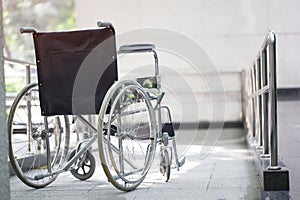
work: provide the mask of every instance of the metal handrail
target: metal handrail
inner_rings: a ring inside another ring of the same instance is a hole
[[[29,62],[22,60],[13,58],[5,57],[4,58],[5,61],[10,63],[15,64],[26,65],[24,66],[28,65],[32,66],[36,66],[36,64],[34,63]]]
[[[12,64],[17,64],[22,65],[26,67],[26,76],[25,74],[26,80],[26,84],[30,84],[31,82],[31,72],[30,70],[32,66],[36,66],[36,64],[34,63],[28,62],[23,60],[12,58],[4,57],[4,61]]]
[[[261,158],[271,159],[268,169],[276,170],[280,169],[278,162],[278,141],[277,118],[277,99],[276,66],[276,34],[272,31],[270,31],[265,39],[261,48],[252,65],[247,77],[250,93],[248,96],[248,101],[250,108],[250,112],[246,114],[251,118],[248,122],[248,126],[252,131],[251,137],[257,142],[257,148],[262,150]]]
[[[25,72],[26,70],[25,77],[26,85],[30,84],[31,82],[31,68],[34,67],[36,68],[36,64],[29,62],[23,60],[17,59],[12,58],[4,57],[4,62],[11,64],[15,64],[20,65],[25,67]],[[17,94],[13,93],[6,93],[6,100],[13,100],[15,99]],[[11,105],[12,104],[6,104],[6,107],[9,109]]]

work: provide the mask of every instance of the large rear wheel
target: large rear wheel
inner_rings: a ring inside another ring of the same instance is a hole
[[[56,179],[57,175],[52,175],[44,177],[44,175],[48,175],[55,170],[59,169],[63,164],[67,156],[69,145],[70,130],[69,125],[69,121],[67,116],[56,116],[46,117],[41,115],[39,96],[37,84],[30,84],[23,89],[17,96],[12,105],[8,118],[8,130],[9,152],[9,158],[11,165],[19,179],[29,186],[36,188],[44,187],[52,182]],[[47,147],[49,147],[49,150],[47,154]]]
[[[156,139],[156,122],[154,112],[148,95],[140,85],[134,81],[119,81],[112,86],[107,93],[102,104],[99,114],[98,129],[98,134],[99,152],[102,166],[110,182],[117,188],[124,191],[131,191],[141,184],[145,177],[151,165],[155,153]]]

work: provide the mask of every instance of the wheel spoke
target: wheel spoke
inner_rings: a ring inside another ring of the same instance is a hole
[[[47,163],[52,162],[53,170],[60,167],[66,155],[69,144],[69,127],[68,118],[62,116],[58,117],[56,116],[47,117],[46,119],[50,127],[57,127],[64,131],[61,134],[60,143],[56,144],[51,137],[49,140],[49,149],[51,153],[49,157],[46,156],[46,150],[47,148],[45,140],[41,136],[40,132],[45,129],[45,117],[41,115],[41,113],[39,98],[39,93],[37,84],[32,84],[25,87],[17,96],[12,104],[8,118],[9,146],[9,154],[10,162],[20,180],[30,187],[39,188],[44,187],[55,180],[56,176],[49,176],[36,180],[35,178],[47,173],[48,172]],[[59,119],[59,121],[52,120],[55,118]]]
[[[94,157],[88,150],[83,158],[79,158],[79,160],[84,158],[86,160],[83,160],[81,166],[77,166],[77,164],[75,167],[71,172],[73,176],[80,180],[86,180],[90,178],[94,173],[96,165],[96,162]],[[75,150],[73,150],[70,155],[69,160],[71,160],[75,155]],[[80,164],[80,161],[79,162]]]
[[[115,83],[107,93],[102,104],[99,114],[98,140],[100,157],[102,165],[107,176],[112,184],[119,189],[126,191],[134,190],[144,179],[149,169],[153,159],[156,142],[155,123],[156,125],[155,118],[153,109],[148,96],[142,88],[135,82],[118,81],[120,82]],[[115,127],[114,130],[107,128],[109,127]],[[154,151],[149,151],[150,148]],[[106,130],[103,129],[104,126]]]

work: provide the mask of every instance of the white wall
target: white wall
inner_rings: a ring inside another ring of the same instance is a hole
[[[243,69],[249,69],[268,31],[273,29],[277,34],[278,76],[278,87],[300,87],[300,55],[300,25],[297,21],[300,17],[300,1],[294,0],[191,0],[187,1],[173,0],[153,0],[149,1],[135,0],[120,1],[116,0],[105,1],[101,0],[77,0],[76,8],[78,28],[88,28],[95,27],[98,20],[110,21],[115,25],[119,45],[127,39],[139,42],[152,42],[151,39],[159,45],[166,44],[170,51],[179,46],[175,53],[180,52],[180,48],[184,49],[185,40],[196,43],[203,51],[199,53],[192,48],[188,53],[202,60],[200,68],[201,73],[207,70],[220,71]],[[222,120],[224,113],[227,120],[236,120],[240,115],[239,111],[241,98],[237,95],[228,94],[222,97],[209,93],[211,99],[219,99],[218,101],[226,101],[225,105],[214,105],[204,104],[210,99],[197,98],[199,113],[204,114],[196,118],[201,120],[210,119],[207,115],[213,116],[217,120]],[[169,53],[161,52],[161,65],[171,67],[184,77],[188,76],[189,66],[187,56]],[[241,86],[235,74],[230,78],[222,79],[224,85],[216,89],[229,90]],[[168,79],[174,83],[178,93],[184,92],[178,90],[180,83],[173,77],[169,75]],[[191,88],[211,90],[210,86],[204,86],[190,83]],[[225,106],[225,110],[221,110],[216,118],[211,110],[217,110]],[[148,28],[158,28],[161,32],[150,34]],[[176,107],[174,99],[169,99],[171,106]],[[180,120],[181,113],[175,113],[176,119]],[[199,79],[206,79],[206,75],[200,74]],[[138,29],[143,31],[133,31]],[[129,33],[129,37],[124,36]],[[149,40],[145,39],[148,35]],[[186,61],[185,65],[182,60]]]
[[[108,1],[98,0],[77,0],[77,21],[78,27],[94,27],[97,20],[107,20],[113,22],[116,28],[118,33],[124,32],[140,28],[146,28],[151,27],[167,29],[176,31],[191,38],[204,47],[219,69],[230,68],[244,68],[248,69],[262,42],[268,30],[273,30],[277,33],[278,43],[278,87],[300,87],[300,69],[298,66],[300,63],[300,50],[299,46],[300,42],[300,26],[298,22],[300,18],[300,1],[296,0],[193,0],[186,1],[174,0],[154,0],[148,1],[136,0],[124,1],[112,0]]]

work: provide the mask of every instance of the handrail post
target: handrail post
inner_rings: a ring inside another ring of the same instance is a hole
[[[269,169],[275,170],[282,169],[278,165],[278,141],[277,120],[277,93],[276,72],[276,37],[274,32],[270,32],[269,35],[269,64],[270,62],[269,71],[270,69],[269,77],[270,87],[269,98],[270,110],[271,114],[270,125],[270,135],[271,139],[270,143],[271,151],[271,160],[270,164]]]
[[[251,92],[252,108],[252,135],[254,139],[256,135],[256,116],[255,118],[256,114],[256,100],[255,102],[256,97],[254,96],[255,92],[255,66],[254,63],[251,69],[251,86],[252,92]]]
[[[261,119],[262,123],[262,139],[263,153],[260,157],[265,158],[269,157],[269,145],[268,118],[268,95],[267,93],[263,93],[261,97],[262,117]],[[261,60],[260,58],[261,64],[261,81],[262,87],[267,86],[268,84],[268,77],[267,58],[266,49],[262,49],[260,50],[260,54]]]
[[[246,79],[246,75],[245,70],[242,70],[240,75],[241,81],[241,96],[240,94],[241,102],[241,118],[244,122],[246,120],[246,116],[245,112],[246,108],[245,96],[246,90],[245,92],[246,88],[245,90],[246,86],[245,83]]]
[[[256,73],[256,91],[260,94],[256,94],[256,99],[257,105],[256,103],[257,109],[257,117],[256,115],[257,122],[258,140],[258,144],[257,148],[261,149],[262,147],[262,125],[261,121],[262,115],[261,100],[261,96],[260,91],[262,87],[261,86],[261,72],[260,57],[259,57],[255,59]]]
[[[31,68],[30,64],[26,64],[26,85],[30,84],[31,82],[31,69],[29,68]]]

